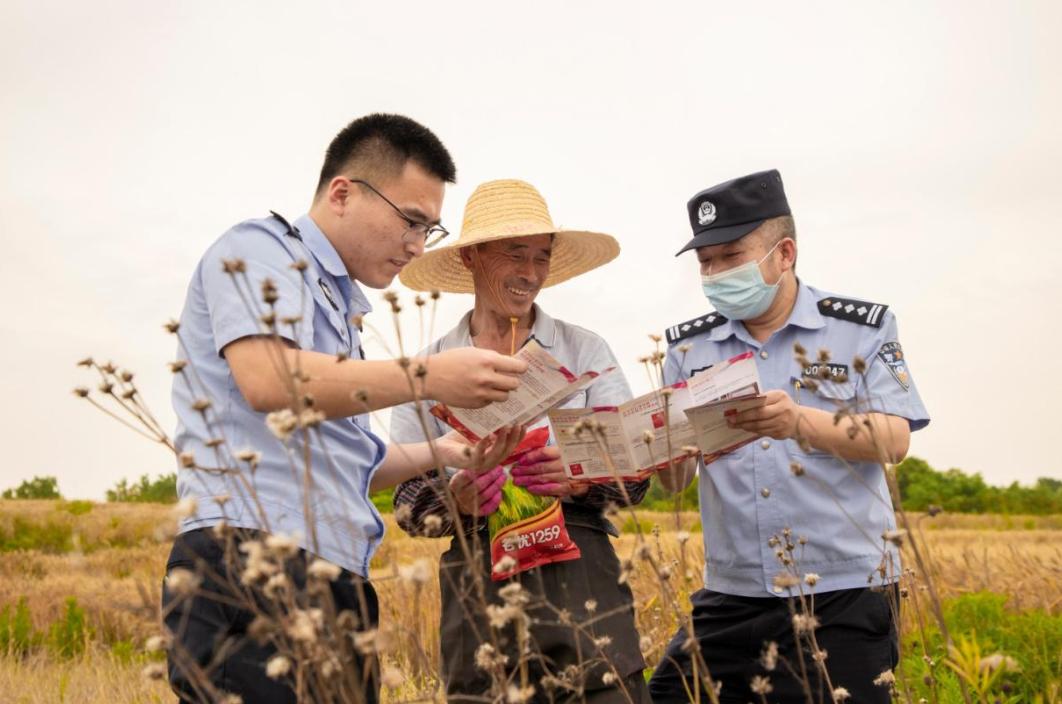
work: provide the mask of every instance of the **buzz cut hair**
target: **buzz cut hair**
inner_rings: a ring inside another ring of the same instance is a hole
[[[376,184],[382,184],[398,177],[407,162],[411,161],[446,183],[456,183],[456,167],[448,150],[431,130],[410,118],[396,114],[374,113],[356,119],[343,128],[334,138],[327,149],[315,195],[320,196],[336,176],[347,175]]]
[[[761,230],[764,243],[768,248],[772,247],[782,240],[787,238],[796,240],[797,236],[796,228],[794,219],[790,214],[769,219],[762,224]]]

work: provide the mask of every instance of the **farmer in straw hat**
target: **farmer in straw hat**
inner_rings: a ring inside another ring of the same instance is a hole
[[[591,232],[562,230],[554,226],[544,199],[532,185],[514,179],[482,183],[467,201],[461,234],[455,245],[427,253],[404,269],[400,280],[411,289],[475,294],[474,306],[455,326],[423,352],[430,356],[452,348],[470,345],[509,354],[533,339],[576,375],[618,365],[606,341],[588,330],[548,316],[534,301],[540,290],[606,264],[619,254],[619,245],[612,236]],[[560,497],[568,533],[581,550],[582,559],[546,564],[515,576],[530,593],[531,650],[526,681],[536,684],[535,700],[565,701],[572,698],[596,702],[648,701],[630,588],[619,583],[620,567],[609,537],[617,532],[602,514],[606,505],[641,501],[649,482],[626,482],[626,498],[619,485],[579,483],[567,479],[557,447],[550,445],[531,452],[510,471],[515,484],[539,495]],[[485,517],[497,509],[506,477],[500,468],[480,473],[447,469],[450,489],[461,514],[460,527],[478,553],[467,559],[457,538],[442,557],[440,567],[442,673],[450,701],[480,700],[491,691],[491,675],[477,664],[477,648],[486,641],[487,625],[474,584],[475,570],[482,574],[487,603],[500,604],[499,590],[508,582],[490,580],[491,561]],[[413,535],[454,535],[455,527],[437,487],[437,474],[402,483],[394,498],[399,525]],[[632,398],[627,382],[618,369],[569,400],[566,407],[616,406]],[[422,424],[412,403],[393,410],[390,435],[395,443],[423,439]],[[522,659],[511,636],[507,644],[508,668],[513,671]],[[433,416],[426,416],[429,433],[442,436],[448,429]],[[581,630],[559,622],[561,611],[569,612],[573,623],[588,624]]]

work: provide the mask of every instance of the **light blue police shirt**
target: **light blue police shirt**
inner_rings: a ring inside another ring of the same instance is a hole
[[[225,473],[179,468],[178,496],[197,500],[197,513],[181,522],[181,532],[215,525],[222,520],[233,526],[296,536],[301,547],[359,575],[368,576],[369,561],[383,536],[384,525],[368,494],[369,482],[385,456],[386,446],[370,429],[368,415],[324,421],[311,436],[308,491],[302,434],[296,433],[285,444],[266,427],[266,414],[252,410],[240,392],[222,352],[226,344],[264,332],[258,316],[266,310],[260,286],[267,277],[275,284],[279,298],[275,304],[279,334],[303,349],[362,358],[359,331],[350,318],[371,311],[368,299],[348,274],[336,250],[309,216],[304,215],[292,223],[302,239],[289,234],[286,225],[274,217],[244,221],[226,232],[206,251],[191,280],[181,318],[178,358],[189,362],[183,374],[175,374],[171,400],[179,421],[175,440],[178,453],[193,453],[197,467],[230,469]],[[223,261],[243,260],[247,276],[224,273]],[[262,455],[255,471],[236,455],[247,449]],[[198,398],[212,402],[205,419],[191,407]],[[301,315],[295,329],[279,320]],[[291,266],[300,259],[310,265],[301,273]],[[223,444],[211,447],[212,439],[223,439]]]
[[[796,548],[798,574],[815,573],[820,576],[815,592],[863,587],[893,580],[901,568],[896,548],[882,540],[882,533],[896,527],[893,507],[881,466],[873,462],[846,462],[822,451],[804,452],[794,440],[778,441],[765,436],[699,469],[699,494],[705,549],[705,588],[738,596],[777,596],[773,579],[783,569],[769,540],[791,527],[794,544],[803,535],[808,543]],[[715,363],[752,350],[764,390],[785,389],[798,404],[834,412],[845,406],[857,412],[878,412],[907,418],[913,432],[926,426],[930,420],[903,357],[895,318],[886,306],[837,297],[800,283],[794,309],[785,325],[762,344],[753,339],[743,324],[714,313],[669,328],[664,383],[676,383]],[[819,380],[817,393],[801,386],[805,373],[814,379],[820,368],[801,369],[794,352],[794,343],[802,344],[814,368],[820,348],[830,351],[830,361],[824,365],[830,381]],[[852,366],[856,356],[866,361],[866,373],[860,376]],[[877,573],[888,549],[887,579]],[[790,467],[794,460],[804,468],[804,476],[796,476]]]

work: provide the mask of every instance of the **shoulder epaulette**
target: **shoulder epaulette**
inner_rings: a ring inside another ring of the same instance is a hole
[[[298,229],[289,223],[285,218],[275,211],[270,210],[271,216],[282,224],[286,230],[285,234],[302,242],[301,234]]]
[[[877,328],[881,326],[888,305],[832,296],[821,299],[818,303],[818,310],[822,315]]]
[[[727,322],[728,318],[717,312],[712,312],[668,328],[666,332],[666,338],[669,345],[674,343],[702,332],[706,332]]]

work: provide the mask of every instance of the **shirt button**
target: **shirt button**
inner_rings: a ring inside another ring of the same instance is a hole
[[[768,498],[770,495],[770,489],[766,487],[763,487],[760,492],[763,497],[764,498]]]
[[[769,448],[771,444],[769,440],[767,439],[763,439],[760,444],[761,448],[765,450],[769,449]]]
[[[768,353],[766,349],[761,349],[759,356],[764,360],[768,359]]]

